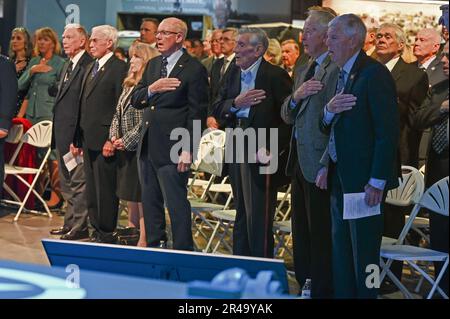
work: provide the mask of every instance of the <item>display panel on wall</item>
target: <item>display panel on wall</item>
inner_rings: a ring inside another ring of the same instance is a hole
[[[292,20],[305,20],[307,17],[307,9],[312,6],[321,5],[322,5],[322,0],[292,0]]]

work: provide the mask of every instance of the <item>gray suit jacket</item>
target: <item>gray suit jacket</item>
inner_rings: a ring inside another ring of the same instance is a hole
[[[297,153],[301,170],[305,178],[309,182],[314,183],[318,172],[324,166],[319,162],[328,144],[329,138],[330,137],[320,131],[318,118],[323,111],[324,106],[328,103],[335,94],[336,86],[340,68],[327,57],[316,72],[314,79],[320,81],[324,84],[324,88],[318,93],[303,100],[293,110],[291,107],[291,99],[293,95],[286,98],[281,110],[281,115],[284,121],[289,124],[294,124],[291,139],[291,146],[295,141],[297,148]],[[294,92],[303,84],[307,72],[311,65],[310,61],[306,67],[298,72],[295,79]],[[287,167],[290,167],[292,155],[290,153]],[[298,136],[295,140],[295,134]]]

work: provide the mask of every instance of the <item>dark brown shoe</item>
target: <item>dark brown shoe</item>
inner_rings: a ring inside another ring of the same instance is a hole
[[[50,233],[52,235],[64,235],[70,232],[71,229],[65,226],[55,229],[51,230]]]

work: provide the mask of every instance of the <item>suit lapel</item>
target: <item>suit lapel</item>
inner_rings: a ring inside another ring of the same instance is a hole
[[[263,80],[268,79],[268,77],[266,77],[266,63],[269,63],[262,59],[261,63],[257,72],[255,80],[255,89],[259,89],[264,90],[266,89],[264,83],[267,82]],[[261,104],[250,108],[249,117],[249,122],[252,123],[257,108],[263,107],[264,101],[262,101]],[[240,76],[241,72],[239,72],[239,79],[238,83],[240,84],[241,83]],[[266,92],[266,94],[270,94],[270,92]],[[239,84],[239,88],[241,88],[240,86]]]
[[[327,70],[326,69],[330,63],[330,59],[327,55],[327,57],[324,61],[319,67],[318,72],[314,75],[313,79],[317,80],[318,81],[322,81],[326,74],[327,74]],[[309,96],[301,105],[299,112],[298,112],[296,117],[297,117],[303,112],[310,101],[310,100],[312,96]],[[302,75],[303,78],[302,83],[306,74],[310,68],[312,63],[312,61],[311,61],[308,66],[308,67]]]
[[[173,68],[169,76],[171,78],[175,78],[184,70],[186,62],[187,63],[189,63],[189,58],[185,52],[176,63]]]
[[[402,76],[404,72],[404,67],[405,63],[401,57],[397,63],[394,67],[391,72],[391,74],[393,78],[396,83],[399,81]]]
[[[354,83],[358,76],[359,72],[359,71],[364,64],[364,59],[368,58],[365,52],[361,51],[358,56],[347,79],[346,86],[345,84],[344,94],[349,94],[352,89]],[[342,114],[343,113],[340,113],[335,116],[334,125],[338,122]]]
[[[112,63],[114,62],[115,58],[113,55],[98,71],[98,72],[94,78],[89,82],[86,93],[86,97],[90,95],[96,86],[101,80]],[[91,70],[88,74],[88,76],[91,76],[91,73],[95,63],[95,61],[91,68]]]

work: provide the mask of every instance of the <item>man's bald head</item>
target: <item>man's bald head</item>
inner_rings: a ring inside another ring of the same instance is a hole
[[[188,29],[187,24],[183,21],[179,19],[174,17],[169,17],[171,18],[167,18],[162,21],[161,24],[167,24],[172,26],[172,28],[179,32],[183,35],[183,40],[185,40],[187,36]]]

